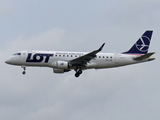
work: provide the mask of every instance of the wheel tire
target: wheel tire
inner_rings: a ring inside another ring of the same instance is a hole
[[[80,70],[79,69],[78,74],[82,74],[82,70]]]
[[[75,77],[79,77],[80,74],[77,72],[75,75]]]
[[[21,73],[24,75],[27,73],[24,71]]]

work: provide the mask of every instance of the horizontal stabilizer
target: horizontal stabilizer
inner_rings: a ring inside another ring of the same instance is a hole
[[[156,53],[154,52],[150,53],[148,53],[139,57],[134,58],[134,60],[143,60],[148,58],[154,54]]]

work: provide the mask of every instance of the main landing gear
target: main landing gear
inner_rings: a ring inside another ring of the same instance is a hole
[[[24,75],[26,74],[26,66],[22,66],[22,68],[25,70],[21,73]]]
[[[79,77],[80,75],[81,73],[82,75],[82,71],[80,67],[79,69],[76,70],[75,77]]]

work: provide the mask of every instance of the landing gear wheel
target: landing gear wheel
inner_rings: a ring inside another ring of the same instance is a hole
[[[24,75],[27,73],[24,71],[21,73]]]
[[[24,76],[26,73],[25,69],[26,71],[26,66],[21,66],[24,70],[22,73]]]
[[[82,70],[80,69],[76,72],[75,77],[79,77],[80,75],[81,73],[82,75]]]
[[[81,74],[77,73],[76,72],[75,77],[79,77],[79,75]]]
[[[77,73],[82,74],[82,70],[81,69],[77,71],[79,72]]]

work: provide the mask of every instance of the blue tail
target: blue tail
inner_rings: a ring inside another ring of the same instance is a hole
[[[149,47],[152,35],[153,31],[149,31],[149,30],[145,32],[141,37],[142,38],[139,38],[137,42],[133,45],[129,51],[122,53],[125,54],[147,54]]]

